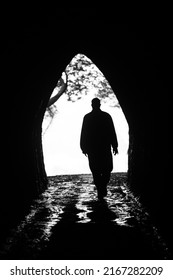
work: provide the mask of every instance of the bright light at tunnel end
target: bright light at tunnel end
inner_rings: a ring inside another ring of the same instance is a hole
[[[87,94],[84,94],[75,100],[75,102],[69,101],[67,94],[63,94],[55,104],[56,106],[57,112],[50,126],[42,138],[44,159],[46,171],[48,176],[68,174],[85,174],[90,173],[87,158],[82,153],[79,146],[82,123],[84,115],[91,111],[91,100],[98,95],[98,89],[89,84],[87,84],[88,90]],[[113,92],[110,99],[109,96],[101,98],[101,109],[109,113],[112,117],[115,127],[117,133],[119,154],[113,157],[113,161],[114,167],[113,172],[127,172],[128,168],[128,160],[129,132],[128,124],[120,106],[111,106],[118,104],[118,100]],[[99,75],[99,80],[104,81],[102,72],[91,62],[91,68]],[[48,120],[45,117],[42,126],[44,130]],[[73,58],[73,61],[80,56],[80,54]],[[64,72],[62,76],[65,81],[66,77]],[[55,90],[52,95],[56,94]],[[83,54],[82,57],[86,57]]]

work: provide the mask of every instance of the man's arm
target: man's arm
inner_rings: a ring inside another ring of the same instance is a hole
[[[82,151],[86,156],[87,153],[87,134],[86,121],[86,117],[84,117],[82,125],[80,140],[80,147]]]
[[[111,147],[112,145],[114,155],[116,155],[118,152],[118,144],[117,137],[113,121],[110,115],[110,133]]]

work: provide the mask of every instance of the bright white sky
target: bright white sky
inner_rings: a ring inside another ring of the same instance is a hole
[[[91,101],[94,97],[92,91],[91,93],[79,100],[75,102],[68,102],[65,93],[56,103],[58,112],[54,118],[52,123],[46,132],[43,137],[43,147],[44,159],[46,171],[48,176],[56,175],[69,174],[82,174],[91,173],[88,164],[88,160],[86,156],[82,154],[80,147],[80,136],[83,118],[85,114],[91,111]],[[128,157],[127,153],[129,142],[128,129],[128,125],[124,115],[120,108],[114,108],[110,107],[108,103],[102,103],[101,108],[104,111],[108,112],[112,116],[116,131],[119,145],[119,155],[113,156],[114,162],[114,167],[113,172],[126,172],[128,168]],[[43,120],[43,128],[45,124]]]

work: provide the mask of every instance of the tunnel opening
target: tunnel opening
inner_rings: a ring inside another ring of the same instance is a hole
[[[87,49],[88,57],[94,58],[97,66],[105,73],[113,88],[118,85],[119,92],[118,96],[128,121],[130,129],[130,152],[129,173],[131,173],[131,186],[142,196],[145,203],[152,211],[155,218],[166,236],[168,235],[172,245],[172,233],[170,222],[172,213],[170,189],[171,175],[171,155],[170,151],[171,143],[170,131],[171,123],[171,109],[169,80],[170,74],[170,51],[169,47],[170,29],[168,24],[147,24],[142,25],[116,24],[112,17],[111,22],[105,21],[105,12],[100,18],[90,19],[91,13],[86,11],[87,16],[84,24],[82,11],[75,10],[74,14],[71,10],[67,13],[67,8],[63,13],[59,12],[54,23],[50,25],[50,21],[46,19],[45,24],[32,25],[29,18],[28,22],[29,30],[22,24],[16,25],[14,20],[9,17],[9,22],[12,28],[7,37],[9,47],[4,54],[5,70],[5,88],[10,83],[14,89],[8,91],[8,103],[11,120],[15,119],[19,121],[17,126],[6,118],[8,124],[4,139],[6,151],[3,155],[3,166],[7,176],[7,187],[1,189],[3,199],[1,207],[1,215],[6,227],[18,216],[18,212],[22,213],[31,200],[46,189],[47,183],[42,159],[41,134],[42,115],[45,110],[46,103],[56,83],[56,75],[60,76],[69,59],[80,49],[84,54]],[[27,101],[23,109],[19,111],[19,99],[23,100],[27,95]],[[81,25],[82,29],[81,34],[76,27]],[[6,92],[3,96],[6,105]],[[159,109],[163,108],[163,114]],[[62,24],[65,19],[66,25]],[[95,12],[94,17],[99,14]],[[159,98],[164,94],[164,98]]]
[[[52,104],[47,106],[44,116],[42,126],[42,140],[44,160],[47,176],[51,176],[67,174],[87,174],[91,172],[89,168],[87,160],[81,152],[79,142],[83,118],[85,114],[91,111],[91,102],[92,98],[97,97],[101,100],[101,110],[108,112],[112,117],[117,135],[118,143],[118,149],[119,153],[113,159],[113,164],[114,168],[112,172],[128,172],[128,159],[129,137],[129,129],[127,121],[120,104],[116,96],[116,92],[113,91],[108,81],[102,72],[98,68],[88,57],[80,53],[75,55],[65,69],[52,94],[48,103],[54,98],[56,101]],[[62,82],[67,84],[65,91],[61,93]]]

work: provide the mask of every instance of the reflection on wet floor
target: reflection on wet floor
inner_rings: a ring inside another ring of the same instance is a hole
[[[12,231],[1,251],[2,258],[15,258],[16,251],[23,246],[18,256],[36,258],[40,256],[42,250],[48,246],[54,229],[58,225],[66,225],[89,224],[87,225],[98,224],[106,225],[110,224],[124,228],[140,228],[143,233],[151,238],[153,246],[158,246],[159,241],[166,255],[167,247],[160,238],[156,229],[152,225],[148,215],[141,206],[137,199],[133,195],[127,185],[125,172],[119,174],[112,174],[111,180],[109,185],[107,198],[103,201],[98,201],[95,187],[93,184],[91,175],[69,175],[55,176],[49,178],[49,187],[38,199],[33,202],[30,212],[17,228]]]

